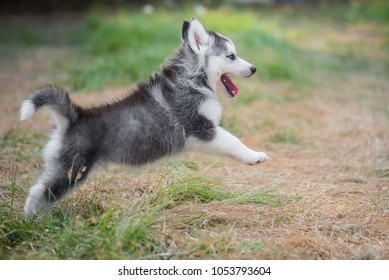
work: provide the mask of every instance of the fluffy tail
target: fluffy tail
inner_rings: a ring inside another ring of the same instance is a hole
[[[64,121],[68,123],[74,123],[79,115],[77,108],[71,101],[67,92],[63,89],[52,86],[49,86],[32,94],[31,97],[23,102],[20,111],[20,121],[26,120],[30,118],[43,106],[47,106],[53,113],[57,125],[62,124]]]

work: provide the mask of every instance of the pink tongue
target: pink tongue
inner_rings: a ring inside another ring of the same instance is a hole
[[[231,79],[227,74],[223,74],[221,77],[221,80],[222,82],[229,94],[233,96],[233,97],[237,95],[239,91],[238,87],[233,83]]]

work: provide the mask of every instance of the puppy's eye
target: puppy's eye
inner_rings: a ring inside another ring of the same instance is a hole
[[[225,56],[231,60],[235,60],[236,58],[235,54],[232,54]]]

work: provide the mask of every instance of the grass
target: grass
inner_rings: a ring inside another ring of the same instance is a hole
[[[10,215],[10,216],[2,219],[2,224],[0,232],[0,259],[40,258],[47,259],[114,259],[127,257],[140,258],[152,252],[157,245],[153,239],[154,231],[152,227],[152,219],[154,216],[152,211],[145,215],[135,215],[126,219],[115,217],[114,211],[107,211],[103,214],[84,217],[82,221],[79,217],[73,215],[58,213],[54,213],[44,218],[42,221],[36,222],[25,221],[23,217]]]
[[[0,250],[0,259],[22,259],[26,258],[53,259],[117,259],[128,258],[132,259],[165,257],[168,250],[168,238],[163,234],[164,223],[179,222],[181,228],[193,227],[195,223],[206,225],[204,229],[211,231],[215,230],[221,225],[209,222],[209,216],[194,209],[184,213],[173,219],[165,216],[165,211],[174,211],[183,205],[190,204],[195,208],[216,203],[222,205],[238,205],[245,204],[282,206],[289,199],[272,191],[242,195],[222,190],[222,182],[203,177],[187,177],[188,170],[186,168],[184,177],[166,186],[151,186],[150,192],[139,199],[135,207],[129,210],[119,207],[98,211],[99,207],[92,193],[92,198],[82,202],[78,201],[76,208],[72,207],[71,198],[61,202],[61,207],[56,207],[40,221],[27,221],[11,202],[14,198],[20,200],[24,194],[19,192],[16,197],[1,203]],[[201,244],[195,244],[209,257],[216,257],[220,251],[231,250],[233,246],[226,241],[213,243],[211,253],[207,245],[209,241],[203,240]],[[194,257],[189,253],[177,252],[173,257],[178,258]],[[10,182],[8,188],[11,189],[15,182]]]
[[[82,91],[101,88],[108,85],[128,84],[144,80],[154,71],[158,71],[165,58],[172,55],[180,43],[180,35],[181,21],[176,19],[191,18],[191,11],[176,11],[171,12],[157,11],[153,16],[152,20],[141,13],[122,9],[112,14],[108,14],[99,9],[95,9],[88,13],[84,20],[67,28],[60,26],[42,26],[25,28],[16,26],[13,33],[6,29],[0,29],[0,43],[12,47],[17,46],[32,47],[42,45],[70,45],[76,52],[68,64],[68,80],[64,82],[70,85],[73,89]],[[211,11],[200,18],[209,29],[216,30],[223,32],[234,40],[239,42],[237,47],[242,56],[256,65],[260,65],[259,73],[263,80],[286,80],[296,84],[308,81],[307,71],[313,66],[301,51],[273,30],[278,26],[265,27],[263,19],[259,19],[254,13],[237,13],[231,9],[223,9],[218,11]],[[224,17],[230,18],[227,25]],[[261,56],[256,55],[261,52]]]
[[[91,10],[82,21],[68,24],[65,29],[63,25],[39,25],[26,28],[21,25],[0,28],[0,45],[11,47],[20,46],[26,47],[43,46],[61,46],[68,45],[73,51],[73,58],[67,62],[68,76],[64,82],[74,90],[83,91],[117,85],[134,83],[146,79],[154,71],[158,71],[165,58],[172,55],[180,43],[181,19],[192,17],[191,9],[166,11],[158,10],[151,17],[136,11],[123,8],[113,13],[98,9]],[[335,72],[339,73],[359,68],[368,64],[365,58],[354,55],[354,49],[359,46],[351,47],[347,53],[337,56],[328,56],[324,59],[318,59],[317,52],[309,52],[298,46],[294,40],[290,40],[291,36],[305,36],[288,27],[288,17],[296,16],[297,8],[292,15],[284,14],[284,18],[279,17],[271,18],[264,12],[255,13],[248,11],[237,13],[231,8],[223,8],[218,10],[211,10],[200,18],[208,29],[217,30],[230,37],[237,43],[238,52],[247,60],[258,66],[260,79],[266,81],[287,81],[295,85],[313,83],[311,72],[326,70],[329,74]],[[360,19],[371,18],[385,19],[388,9],[384,2],[379,1],[374,4],[339,7],[339,21],[356,18]],[[335,50],[337,46],[330,47]],[[322,9],[324,14],[327,9]],[[388,70],[388,65],[383,66]],[[225,21],[226,16],[229,20]]]
[[[286,129],[284,128],[282,129],[271,136],[270,139],[271,141],[276,143],[291,144],[300,144],[301,142],[301,138],[296,130],[292,129]]]
[[[335,14],[339,19],[351,21],[368,21],[387,22],[389,19],[389,3],[384,0],[380,0],[367,4],[359,3],[356,1],[341,5],[338,6],[335,12]],[[332,10],[332,16],[334,13]]]
[[[70,82],[75,90],[83,90],[99,88],[108,84],[132,83],[147,78],[150,73],[159,69],[159,65],[163,62],[165,57],[173,51],[178,46],[180,27],[169,14],[157,13],[152,21],[140,13],[129,12],[125,10],[121,10],[114,15],[108,17],[98,10],[93,10],[86,18],[82,24],[83,36],[84,39],[80,46],[79,52],[85,57],[84,63],[70,66]]]
[[[188,201],[191,201],[199,203],[209,203],[215,201],[220,201],[224,199],[229,198],[231,194],[223,190],[215,185],[215,182],[212,182],[201,177],[195,177],[191,178],[184,178],[173,184],[169,185],[165,187],[156,195],[156,200],[152,202],[155,205],[162,205],[165,207],[169,208],[175,205],[179,205]]]
[[[247,90],[244,94],[240,95],[236,102],[237,105],[248,105],[260,100],[267,101],[272,102],[270,103],[281,105],[291,100],[290,96],[286,98],[280,95],[280,94],[276,95],[269,92],[268,91],[259,89],[258,91],[253,91]]]
[[[47,136],[43,134],[37,133],[29,133],[21,134],[14,130],[11,130],[6,133],[0,138],[0,149],[4,156],[7,155],[14,158],[15,162],[27,162],[34,158],[41,153],[42,144]],[[26,149],[27,146],[30,149]]]

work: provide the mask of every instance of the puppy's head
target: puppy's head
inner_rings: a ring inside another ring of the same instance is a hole
[[[242,59],[237,54],[236,49],[234,44],[231,40],[224,36],[215,32],[210,32],[206,31],[200,21],[193,17],[190,21],[184,21],[182,28],[182,37],[183,43],[188,45],[190,49],[197,57],[198,64],[205,69],[209,81],[214,90],[219,89],[228,96],[233,97],[238,94],[238,88],[233,82],[229,75],[246,78],[251,76],[256,72],[256,68],[253,65]]]

